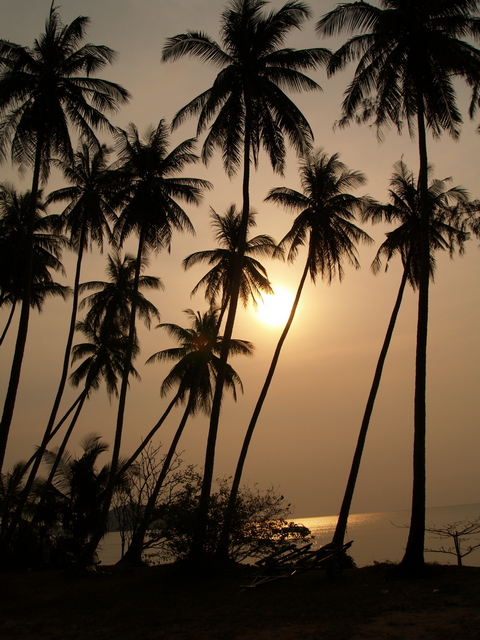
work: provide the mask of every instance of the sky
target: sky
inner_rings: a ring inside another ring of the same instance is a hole
[[[244,473],[244,483],[264,489],[272,487],[286,497],[296,518],[335,514],[339,510],[372,377],[400,282],[402,266],[394,260],[387,271],[374,276],[369,267],[389,227],[362,225],[376,243],[359,247],[360,270],[346,266],[343,282],[307,284],[253,438]],[[438,255],[435,284],[431,287],[427,387],[427,507],[479,502],[480,396],[478,392],[480,367],[479,239],[468,241],[465,256]],[[110,118],[113,124],[123,128],[133,121],[141,131],[165,118],[168,123],[182,106],[211,85],[216,71],[195,59],[161,64],[161,52],[167,38],[190,29],[204,31],[218,41],[223,0],[64,0],[59,7],[64,24],[83,14],[91,18],[87,41],[116,49],[118,59],[100,75],[123,85],[132,95],[131,102]],[[351,512],[362,513],[409,509],[411,497],[416,294],[408,289],[398,320],[372,419]],[[335,154],[351,169],[364,171],[369,183],[355,193],[386,201],[393,164],[402,158],[415,174],[419,170],[416,141],[391,129],[381,144],[371,127],[354,125],[342,130],[333,127],[340,114],[342,95],[352,77],[353,66],[329,79],[321,69],[311,75],[324,91],[290,95],[312,125],[316,146]],[[46,425],[59,379],[70,313],[68,302],[48,301],[42,314],[33,311],[6,463],[7,467],[30,456]],[[221,214],[233,203],[241,206],[241,178],[227,179],[217,154],[208,166],[191,165],[186,175],[205,178],[214,184],[199,207],[185,207],[196,229],[196,236],[174,235],[171,252],[152,256],[147,273],[161,277],[166,290],[148,295],[160,311],[162,322],[185,324],[184,309],[206,310],[203,294],[189,295],[206,270],[201,265],[184,273],[180,264],[189,253],[215,247],[209,222],[210,208]],[[243,437],[282,327],[264,324],[251,308],[239,311],[234,336],[255,343],[254,358],[237,357],[231,362],[243,380],[244,392],[236,403],[226,398],[221,414],[215,477],[233,475]],[[174,345],[164,331],[139,329],[141,352],[136,364],[143,380],[132,382],[128,397],[122,453],[130,454],[160,416],[171,397],[161,398],[158,390],[170,367],[162,364],[142,365],[151,354]],[[460,140],[429,140],[429,158],[436,178],[452,177],[451,185],[463,185],[473,198],[479,198],[479,118],[468,120],[468,92],[460,83],[457,97],[465,119]],[[263,155],[251,182],[251,203],[258,214],[255,233],[267,233],[279,241],[289,229],[294,216],[263,200],[272,187],[285,186],[300,190],[297,159],[290,150],[284,177],[274,173]],[[50,0],[0,0],[0,37],[27,46],[43,31]],[[102,388],[87,402],[70,447],[78,454],[80,437],[95,430],[112,443],[117,405]],[[313,17],[300,33],[293,33],[287,44],[294,47],[338,47],[345,38],[320,40],[314,33],[315,23],[335,5],[332,1],[309,2]],[[208,420],[200,416],[189,423],[179,448],[185,461],[203,467]],[[293,265],[265,260],[271,283],[295,293],[303,266],[303,251]],[[95,251],[85,257],[82,281],[105,279],[105,255]],[[6,392],[15,334],[12,330],[0,353],[0,394]],[[13,181],[21,190],[30,188],[30,174],[21,179],[8,163],[0,167],[1,180]],[[179,407],[157,436],[167,447],[182,415]],[[172,134],[172,145],[195,135],[196,123],[191,119]],[[65,253],[63,261],[68,274],[64,282],[73,283],[74,256]],[[62,187],[62,178],[54,174],[44,191]],[[68,388],[62,407],[67,408],[77,393]],[[4,324],[8,311],[0,311],[0,327]],[[276,0],[267,8],[279,8],[284,3]],[[133,240],[126,249],[135,251]]]

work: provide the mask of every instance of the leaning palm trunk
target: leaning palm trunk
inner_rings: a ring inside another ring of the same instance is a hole
[[[85,236],[85,227],[83,226],[81,233],[79,247],[79,252],[77,261],[74,285],[72,309],[69,330],[62,369],[61,377],[54,403],[44,434],[28,478],[23,491],[17,510],[20,516],[26,503],[41,463],[48,444],[53,436],[52,432],[60,405],[67,379],[71,352],[75,330],[75,326],[77,314],[79,294],[80,276],[83,251]],[[80,410],[83,405],[84,397],[80,404]]]
[[[331,543],[336,546],[343,546],[349,515],[365,443],[370,421],[381,379],[386,358],[400,308],[406,284],[408,279],[409,261],[407,260],[404,269],[400,286],[387,330],[377,364],[372,384],[366,405],[349,476],[334,535]]]
[[[180,393],[177,393],[169,404],[160,418],[135,451],[125,463],[118,472],[121,477],[135,461],[145,448],[162,425],[180,398]]]
[[[85,388],[72,404],[60,420],[52,431],[50,437],[49,442],[56,435],[70,415],[75,408],[79,403],[84,401],[84,397],[88,394],[88,390]],[[39,454],[40,448],[38,448],[35,452],[25,464],[23,468],[24,474],[37,458]]]
[[[84,391],[81,396],[74,414],[57,453],[45,485],[43,494],[32,518],[32,526],[36,525],[41,517],[41,513],[47,496],[47,493],[52,485],[59,465],[63,457],[67,445],[78,419],[88,395],[88,391]],[[42,458],[45,453],[46,449],[42,450]]]
[[[24,279],[22,302],[17,336],[9,382],[5,399],[2,417],[0,425],[0,478],[2,471],[10,429],[14,411],[17,392],[19,384],[28,331],[33,267],[33,242],[36,206],[39,188],[43,137],[39,132],[37,140],[31,194],[31,204],[27,225]]]
[[[228,557],[229,540],[231,527],[235,513],[236,503],[242,475],[245,462],[252,436],[271,383],[280,355],[283,345],[288,334],[294,319],[298,305],[309,270],[308,261],[304,269],[291,310],[289,317],[277,344],[266,378],[258,399],[245,436],[234,477],[217,550],[218,555],[224,558]]]
[[[421,572],[424,566],[425,517],[426,507],[426,389],[427,343],[430,265],[429,260],[429,213],[427,197],[428,189],[428,163],[423,99],[420,94],[417,100],[418,118],[419,153],[420,157],[419,183],[421,216],[420,260],[419,291],[415,373],[414,424],[413,477],[411,523],[405,553],[400,565],[402,569],[408,572]]]
[[[140,232],[133,288],[128,339],[125,356],[120,393],[114,444],[109,476],[104,495],[104,500],[101,514],[99,521],[86,549],[86,563],[90,562],[93,558],[99,543],[106,531],[109,511],[115,488],[122,439],[128,382],[134,348],[135,336],[135,325],[137,306],[137,300],[144,242],[144,232],[143,227]]]
[[[155,485],[153,492],[149,498],[139,526],[134,533],[129,547],[127,551],[120,562],[135,564],[141,564],[144,539],[151,520],[156,505],[157,499],[169,470],[180,439],[192,410],[194,403],[194,394],[191,393],[180,423],[175,434],[167,454],[163,463],[162,469]]]
[[[243,261],[247,240],[248,223],[250,210],[250,196],[249,192],[250,174],[250,141],[251,129],[249,122],[248,98],[246,98],[244,157],[244,166],[242,190],[243,196],[242,218],[239,233],[238,255],[233,279],[225,328],[222,342],[215,389],[212,405],[205,460],[203,480],[198,510],[197,525],[194,534],[190,551],[190,560],[197,561],[203,556],[207,528],[210,497],[213,478],[216,442],[218,431],[220,413],[228,356],[235,320],[241,282]]]
[[[13,319],[16,307],[16,300],[12,303],[12,307],[5,326],[1,336],[0,339],[0,345],[4,344],[3,343],[9,328]]]

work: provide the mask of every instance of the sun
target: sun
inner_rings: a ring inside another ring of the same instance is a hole
[[[264,323],[274,327],[283,325],[287,322],[294,299],[294,297],[291,292],[281,287],[274,287],[274,295],[263,295],[263,302],[259,301],[256,313],[259,319]]]

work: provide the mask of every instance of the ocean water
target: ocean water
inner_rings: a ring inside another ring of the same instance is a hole
[[[376,562],[390,561],[397,562],[402,559],[408,536],[408,527],[411,513],[407,510],[393,512],[352,514],[349,519],[346,541],[354,540],[349,552],[359,567],[370,565]],[[462,521],[480,518],[480,503],[432,508],[427,509],[426,518],[426,528],[435,528]],[[314,549],[331,541],[337,520],[337,516],[323,516],[325,517],[294,518],[294,522],[302,524],[309,528],[314,538]],[[102,542],[102,548],[99,553],[99,558],[104,565],[115,564],[121,557],[121,541],[119,532],[110,532]],[[440,553],[426,552],[425,557],[427,562],[439,562],[443,564],[456,564],[456,556]],[[426,548],[437,549],[443,546],[447,548],[453,546],[453,541],[436,539],[431,534],[426,533]],[[480,548],[463,559],[464,565],[480,566]],[[480,543],[480,533],[464,543],[465,549],[471,544]]]

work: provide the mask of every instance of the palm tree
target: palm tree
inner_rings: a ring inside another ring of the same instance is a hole
[[[67,413],[67,417],[76,406],[74,414],[57,452],[56,459],[52,462],[50,472],[44,488],[45,498],[49,490],[55,476],[59,464],[86,400],[90,397],[91,391],[99,389],[101,380],[105,381],[107,392],[110,397],[114,395],[118,397],[118,380],[122,373],[126,348],[128,340],[119,327],[115,330],[111,324],[95,328],[86,321],[77,322],[76,330],[82,332],[87,339],[87,342],[79,343],[72,348],[72,364],[81,359],[84,359],[70,377],[71,386],[77,387],[84,381],[83,389]],[[138,373],[132,363],[129,375],[139,379]],[[43,505],[42,499],[36,512],[37,518],[41,516]],[[63,422],[63,419],[50,435],[50,440],[56,434]],[[138,344],[135,344],[133,352],[134,357],[139,353]],[[44,451],[39,448],[36,453],[37,459],[41,451],[43,457]],[[36,523],[35,516],[32,524]]]
[[[48,197],[46,204],[68,200],[69,202],[61,217],[62,226],[69,231],[71,244],[77,252],[77,259],[73,290],[73,299],[70,323],[60,381],[51,413],[45,432],[45,445],[48,440],[56,418],[66,383],[77,315],[82,261],[84,253],[94,243],[103,249],[103,237],[110,234],[108,221],[117,219],[109,201],[113,190],[112,172],[108,170],[107,163],[110,151],[105,145],[97,146],[83,142],[75,154],[72,162],[59,160],[55,163],[62,171],[66,179],[71,185],[52,192]]]
[[[22,270],[27,232],[26,226],[31,205],[31,192],[18,193],[12,185],[0,184],[0,307],[11,304],[11,310],[0,339],[1,345],[11,323],[16,306],[24,298],[24,281],[22,275]],[[69,287],[53,282],[50,270],[65,274],[60,260],[62,250],[67,240],[54,231],[57,216],[44,216],[45,208],[42,202],[42,193],[38,192],[36,202],[33,241],[33,258],[30,306],[41,312],[46,296],[60,295],[65,299],[70,291]]]
[[[203,161],[208,162],[216,147],[221,151],[226,172],[231,176],[243,166],[242,193],[243,201],[239,234],[238,257],[233,279],[229,307],[224,334],[223,351],[212,408],[198,521],[198,530],[193,542],[192,557],[202,554],[208,514],[208,505],[211,489],[221,401],[229,345],[234,325],[242,276],[243,259],[246,247],[250,212],[250,176],[252,163],[257,166],[261,145],[265,149],[274,170],[282,174],[286,155],[285,135],[297,153],[303,153],[309,148],[313,136],[306,118],[284,92],[284,88],[295,90],[319,90],[320,86],[302,72],[315,69],[329,60],[329,51],[319,48],[300,50],[283,48],[288,34],[295,29],[299,29],[310,13],[306,5],[298,0],[291,0],[278,10],[264,14],[265,0],[232,0],[222,14],[221,39],[223,47],[205,34],[191,31],[170,38],[163,49],[163,60],[175,60],[186,55],[197,57],[220,69],[212,87],[195,98],[178,112],[173,121],[173,126],[177,126],[188,117],[198,115],[197,135],[201,134],[212,121],[202,149]]]
[[[71,412],[77,407],[64,439],[65,447],[91,388],[98,388],[94,378],[101,372],[107,375],[108,371],[103,363],[105,357],[110,358],[112,349],[117,351],[117,359],[120,355],[117,350],[124,349],[120,353],[125,354],[128,343],[123,333],[126,321],[129,317],[130,309],[135,298],[140,316],[149,328],[153,316],[159,319],[158,309],[140,293],[140,288],[157,289],[164,287],[159,279],[151,276],[140,276],[137,283],[138,287],[134,293],[134,286],[137,261],[128,253],[122,258],[117,250],[108,257],[107,266],[108,282],[94,281],[79,285],[79,291],[99,289],[96,293],[91,294],[81,301],[80,308],[91,305],[84,322],[78,324],[78,329],[86,334],[92,341],[92,348],[74,349],[74,354],[91,355],[100,348],[99,357],[95,357],[92,363],[87,359],[83,365],[83,370],[91,370],[84,389],[54,429],[52,423],[50,431],[44,434],[41,446],[28,462],[28,466],[34,463],[24,488],[23,500],[19,504],[17,519],[12,521],[11,530],[18,524],[23,506],[26,502],[39,468],[43,453],[48,443],[58,431]],[[132,348],[132,358],[138,351],[136,336]],[[146,260],[143,260],[142,267],[146,266]],[[74,361],[80,357],[75,355]],[[96,362],[97,369],[92,365]]]
[[[165,323],[157,326],[164,329],[179,343],[179,347],[163,350],[152,355],[147,362],[178,361],[163,381],[160,394],[165,395],[174,386],[179,387],[176,396],[180,401],[187,404],[179,425],[163,462],[162,468],[152,493],[145,508],[141,523],[133,535],[131,544],[124,557],[124,561],[140,563],[144,538],[152,517],[160,490],[167,475],[188,418],[195,415],[200,410],[206,414],[210,412],[219,364],[219,356],[221,349],[222,337],[218,335],[219,318],[220,310],[212,309],[202,314],[187,308],[185,312],[190,321],[190,327],[186,329],[178,325]],[[231,391],[236,401],[238,387],[243,391],[241,380],[231,365],[227,365],[224,388]],[[246,341],[232,339],[230,345],[230,355],[253,355],[253,345]],[[124,466],[120,472],[124,473],[126,467]]]
[[[149,329],[153,318],[160,319],[157,308],[143,294],[141,290],[163,290],[164,286],[159,277],[139,274],[137,284],[135,278],[137,267],[137,259],[131,254],[127,253],[122,256],[119,250],[114,250],[107,258],[107,265],[106,270],[109,281],[91,281],[83,283],[79,286],[80,293],[95,291],[81,300],[79,308],[89,307],[85,317],[85,322],[95,330],[111,326],[114,331],[128,327],[131,310],[134,300],[137,314]],[[140,267],[142,271],[148,264],[147,258],[143,257]]]
[[[318,275],[330,283],[337,274],[340,282],[344,276],[343,264],[345,260],[358,269],[359,265],[356,255],[356,243],[361,242],[371,242],[371,238],[352,222],[355,218],[354,213],[367,205],[371,201],[366,197],[357,197],[347,192],[365,184],[366,178],[362,173],[349,170],[336,153],[329,157],[323,150],[319,149],[305,156],[300,169],[302,193],[286,187],[272,188],[265,201],[275,202],[292,211],[300,211],[289,231],[280,243],[280,248],[288,248],[288,261],[295,261],[300,247],[307,245],[306,261],[289,317],[276,347],[271,364],[248,426],[233,481],[223,528],[219,543],[219,554],[225,556],[228,552],[228,543],[231,524],[233,520],[240,482],[250,442],[279,359],[282,348],[293,321],[307,276],[315,283]]]
[[[72,126],[88,140],[94,140],[93,128],[112,128],[103,112],[116,111],[117,105],[128,100],[128,92],[117,84],[90,76],[113,61],[115,54],[109,47],[83,44],[89,19],[79,16],[68,25],[63,25],[53,3],[43,32],[31,48],[0,40],[0,155],[6,155],[6,149],[10,145],[13,162],[33,166],[32,189],[32,207],[27,222],[27,239],[24,260],[24,294],[12,367],[0,427],[0,471],[2,467],[15,404],[28,328],[33,262],[33,239],[36,201],[40,180],[46,181],[49,171],[50,159],[56,154],[64,158],[71,158],[73,154],[70,136]]]
[[[476,105],[480,83],[480,51],[462,38],[469,37],[478,38],[480,30],[477,14],[479,5],[478,0],[458,0],[432,3],[428,0],[380,0],[380,8],[365,2],[341,4],[322,18],[317,25],[319,35],[335,35],[345,31],[361,33],[349,39],[332,57],[328,71],[332,74],[343,68],[352,60],[359,59],[353,80],[347,89],[343,103],[343,122],[348,122],[360,112],[360,119],[373,118],[378,130],[392,122],[400,129],[405,120],[411,135],[417,132],[419,148],[419,175],[418,184],[421,218],[421,252],[415,373],[414,430],[414,459],[411,524],[405,554],[401,564],[402,570],[414,572],[423,570],[424,564],[425,502],[426,498],[426,370],[430,242],[429,236],[427,129],[437,138],[444,130],[457,139],[462,118],[455,101],[454,78],[464,78],[473,89],[472,113]]]
[[[102,508],[111,472],[110,466],[105,465],[99,469],[97,465],[98,457],[109,449],[108,443],[103,442],[100,435],[91,433],[84,437],[80,443],[83,453],[79,458],[75,458],[72,454],[65,452],[61,455],[56,451],[47,451],[44,456],[45,463],[51,467],[56,464],[57,468],[55,474],[53,486],[54,497],[59,511],[60,519],[65,538],[64,542],[65,550],[75,554],[77,562],[81,564],[88,561],[85,551],[87,544],[94,534],[102,515]]]
[[[379,357],[363,417],[349,476],[332,543],[337,546],[343,545],[350,510],[368,429],[386,358],[407,282],[411,285],[414,290],[418,289],[420,273],[420,210],[419,191],[413,175],[402,160],[394,164],[394,171],[390,184],[390,204],[384,205],[374,203],[363,211],[363,219],[376,223],[386,221],[390,223],[400,223],[396,229],[387,233],[387,238],[380,247],[372,264],[373,273],[379,273],[384,257],[387,267],[390,260],[397,255],[402,259],[403,272],[400,286]],[[428,193],[430,227],[429,231],[430,247],[430,277],[433,282],[436,263],[435,252],[439,250],[448,250],[452,258],[455,247],[462,253],[464,242],[468,236],[462,227],[453,226],[450,221],[458,216],[457,206],[465,207],[467,196],[464,190],[458,187],[447,189],[447,180],[436,180],[431,182]],[[458,203],[456,207],[450,205],[451,202]]]
[[[126,131],[117,130],[118,171],[120,180],[124,182],[118,193],[118,202],[123,206],[115,229],[120,246],[131,233],[138,233],[138,244],[133,292],[138,291],[141,264],[149,250],[157,251],[170,248],[173,230],[193,232],[193,227],[187,215],[176,200],[182,200],[190,204],[199,204],[203,190],[211,187],[209,182],[196,178],[178,177],[187,165],[199,159],[193,152],[195,140],[188,139],[169,151],[169,138],[167,123],[162,119],[156,128],[149,128],[142,139],[133,123]],[[128,321],[129,344],[126,351],[123,377],[119,397],[119,403],[111,466],[112,473],[105,497],[104,516],[106,520],[114,488],[121,443],[129,372],[135,335],[135,323],[137,311],[136,297],[134,295]],[[92,538],[91,550],[100,540],[102,533],[100,527],[97,535]]]
[[[186,269],[200,263],[206,263],[213,266],[201,279],[191,292],[193,296],[201,287],[205,287],[205,298],[213,308],[219,304],[220,309],[219,320],[219,325],[228,306],[239,245],[239,233],[241,222],[241,215],[236,209],[235,205],[231,205],[224,215],[219,215],[212,208],[211,213],[212,220],[211,225],[215,231],[215,238],[219,246],[217,249],[196,252],[186,257],[181,265]],[[253,256],[263,256],[270,257],[278,255],[279,251],[274,240],[270,236],[262,234],[247,240],[243,259],[242,278],[239,294],[245,307],[251,299],[256,307],[257,299],[262,297],[262,293],[274,294],[264,266]],[[255,213],[251,211],[248,226],[252,227],[256,225]]]

